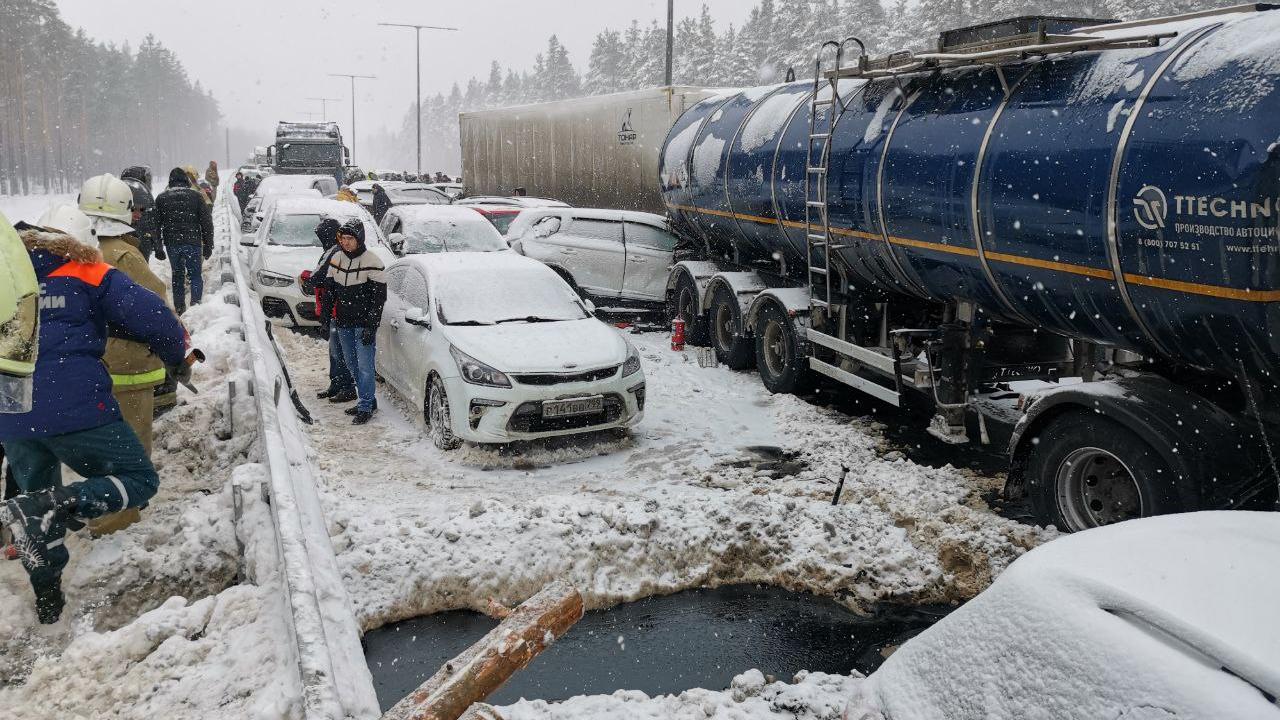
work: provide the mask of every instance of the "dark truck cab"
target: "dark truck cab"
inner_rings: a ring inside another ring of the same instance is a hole
[[[338,125],[334,122],[290,122],[282,121],[277,124],[275,143],[267,149],[270,160],[276,174],[320,174],[333,176],[340,186],[344,183],[349,151],[343,143]]]

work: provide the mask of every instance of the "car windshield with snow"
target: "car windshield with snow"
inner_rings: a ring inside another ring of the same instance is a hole
[[[479,252],[508,251],[509,246],[498,231],[480,215],[466,208],[434,205],[395,206],[384,216],[381,227],[393,251],[400,255],[446,252],[473,251]]]
[[[479,443],[501,443],[625,427],[639,423],[644,410],[645,382],[638,352],[620,332],[596,319],[568,285],[544,264],[510,253],[459,252],[408,256],[387,270],[388,298],[378,336],[377,362],[380,374],[415,407],[422,407],[431,442],[441,449],[452,449],[464,440]]]

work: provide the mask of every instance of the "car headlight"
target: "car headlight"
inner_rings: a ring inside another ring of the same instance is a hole
[[[271,287],[288,287],[294,284],[293,279],[288,277],[264,271],[258,271],[257,278],[260,285]]]
[[[511,387],[510,379],[502,372],[470,356],[450,345],[450,352],[456,363],[460,373],[465,382],[472,384],[492,387],[507,388]]]
[[[629,355],[623,365],[622,372],[622,377],[627,377],[641,371],[641,361],[640,356],[636,348],[628,342]]]

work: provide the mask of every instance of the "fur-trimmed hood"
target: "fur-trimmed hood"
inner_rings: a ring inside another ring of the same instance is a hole
[[[101,253],[98,249],[84,245],[71,236],[60,232],[29,229],[21,232],[20,236],[29,251],[42,250],[66,260],[85,263],[98,263],[103,262]]]

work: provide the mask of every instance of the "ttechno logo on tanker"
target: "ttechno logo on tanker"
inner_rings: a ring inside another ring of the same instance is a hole
[[[1208,222],[1174,222],[1174,232],[1196,235],[1229,238],[1274,238],[1278,232],[1275,219],[1280,218],[1280,198],[1265,198],[1258,202],[1209,196],[1173,195],[1172,209],[1165,192],[1156,186],[1148,185],[1141,188],[1133,200],[1135,221],[1146,230],[1162,230],[1166,228],[1171,210],[1176,219],[1206,218]],[[1214,224],[1213,220],[1248,220],[1250,225]]]

